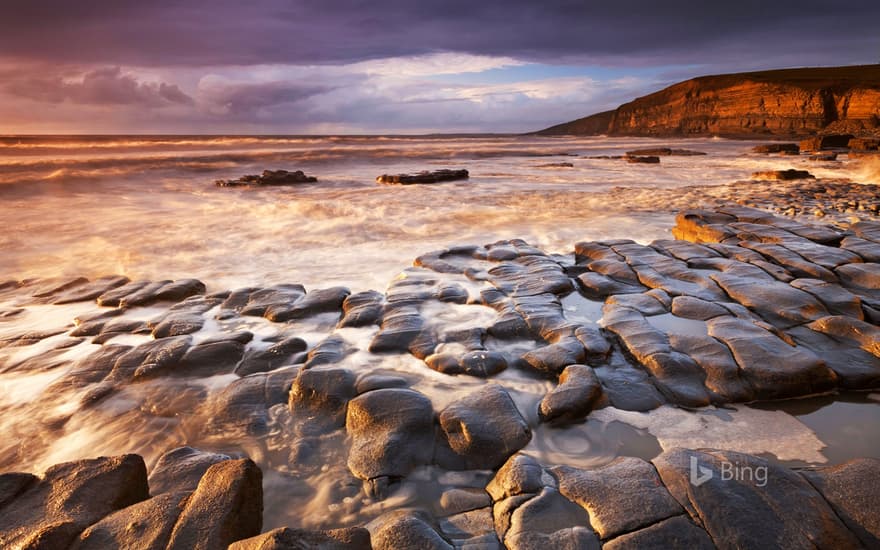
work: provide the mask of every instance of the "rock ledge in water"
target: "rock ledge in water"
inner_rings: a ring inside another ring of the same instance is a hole
[[[220,187],[261,186],[295,185],[296,184],[317,182],[317,178],[312,176],[307,176],[303,171],[299,170],[292,172],[285,170],[265,170],[259,175],[246,175],[234,180],[216,180],[216,185]]]
[[[403,185],[416,184],[426,184],[464,179],[469,179],[469,172],[465,169],[458,170],[446,169],[434,171],[425,171],[414,174],[398,174],[394,175],[384,174],[376,178],[377,183],[384,184],[399,184]]]

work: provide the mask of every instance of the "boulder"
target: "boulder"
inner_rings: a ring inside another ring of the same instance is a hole
[[[150,492],[153,496],[165,493],[180,492],[190,492],[195,490],[206,471],[213,465],[231,459],[227,455],[209,452],[201,451],[188,446],[183,446],[168,451],[160,456],[149,477]]]
[[[500,466],[514,453],[526,445],[531,440],[531,431],[506,390],[495,384],[486,385],[449,405],[439,414],[439,422],[445,439],[453,453],[459,458],[466,469],[492,469]]]
[[[4,506],[0,519],[0,546],[7,548],[30,548],[51,549],[68,547],[83,530],[113,512],[147,499],[149,495],[146,468],[141,457],[136,455],[123,455],[63,463],[50,467],[41,479],[32,483]]]
[[[371,543],[374,550],[416,549],[425,550],[452,550],[453,546],[443,538],[431,524],[431,520],[427,514],[418,512],[401,510],[388,513],[380,517],[372,529]]]
[[[414,468],[431,462],[434,446],[434,412],[430,400],[419,392],[407,389],[378,389],[360,395],[349,403],[346,418],[346,429],[352,441],[347,465],[355,476],[371,483],[367,488],[377,494],[383,483],[404,477]]]
[[[592,368],[585,365],[570,365],[564,369],[560,376],[558,385],[543,398],[539,406],[539,417],[541,421],[557,425],[563,425],[583,421],[593,409],[602,395],[602,388],[598,378]]]
[[[262,473],[255,463],[248,459],[222,461],[209,467],[182,511],[172,531],[167,550],[189,549],[196,550],[209,550],[226,547],[233,542],[260,534],[262,526],[263,497],[262,490]]]
[[[162,494],[124,508],[105,517],[85,530],[70,548],[74,550],[101,550],[109,548],[135,548],[147,550],[164,550],[170,539],[174,527],[191,493],[172,492]]]
[[[292,414],[302,429],[316,430],[320,432],[342,427],[345,423],[347,406],[350,400],[357,395],[355,388],[356,377],[350,370],[338,368],[331,369],[301,369],[291,387],[289,398],[289,407]]]
[[[348,295],[342,303],[343,317],[339,322],[338,327],[356,327],[373,325],[381,321],[384,297],[384,294],[374,291],[367,291]]]

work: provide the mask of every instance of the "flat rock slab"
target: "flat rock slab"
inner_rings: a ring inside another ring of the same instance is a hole
[[[234,180],[216,180],[215,184],[219,187],[263,186],[279,186],[294,185],[306,183],[313,183],[318,181],[316,177],[308,176],[301,170],[294,171],[280,170],[264,170],[260,175],[246,175]]]
[[[384,184],[398,184],[402,185],[421,184],[427,184],[465,179],[469,178],[469,171],[464,169],[457,170],[447,169],[433,171],[426,171],[413,174],[385,174],[381,175],[376,178],[377,183]]]

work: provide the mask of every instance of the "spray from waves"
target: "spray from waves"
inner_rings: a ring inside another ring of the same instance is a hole
[[[880,184],[880,155],[875,156],[857,158],[855,167],[852,169],[853,179],[859,183],[874,184]]]

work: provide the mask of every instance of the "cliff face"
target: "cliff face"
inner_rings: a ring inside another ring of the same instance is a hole
[[[714,135],[731,137],[788,136],[814,135],[829,127],[845,126],[851,131],[869,131],[880,127],[880,65],[869,66],[784,70],[701,77],[686,81],[620,106],[615,110],[555,126],[538,133],[548,135],[575,134],[582,135],[681,136]]]

